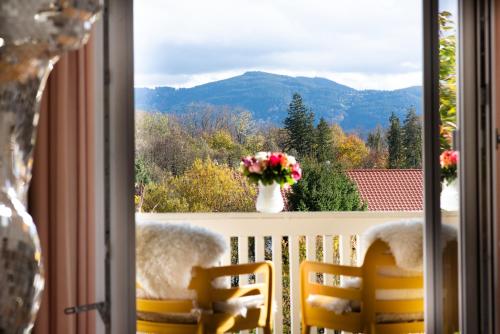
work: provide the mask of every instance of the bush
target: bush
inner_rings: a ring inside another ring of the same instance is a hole
[[[159,213],[168,212],[189,212],[189,206],[184,198],[176,196],[169,188],[168,184],[162,184],[150,183],[143,189],[142,202],[140,198],[136,199],[136,205],[141,212],[155,212]]]
[[[339,167],[333,165],[328,163],[320,163],[312,161],[305,161],[303,164],[303,175],[302,180],[292,186],[292,191],[288,192],[287,197],[289,205],[291,211],[364,211],[367,207],[360,197],[356,186]]]
[[[255,210],[254,202],[256,195],[256,188],[248,183],[238,172],[224,165],[220,165],[208,160],[204,161],[197,159],[189,169],[182,175],[168,178],[160,183],[150,183],[144,189],[142,202],[139,206],[143,212],[246,212]]]

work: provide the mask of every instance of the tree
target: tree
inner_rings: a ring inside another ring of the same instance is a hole
[[[171,180],[170,185],[174,192],[180,198],[187,203],[190,212],[236,212],[255,211],[254,201],[256,194],[256,189],[238,172],[224,165],[218,165],[211,161],[197,159],[189,169],[182,175]]]
[[[402,138],[403,154],[404,158],[403,165],[404,168],[421,168],[422,164],[422,127],[421,122],[416,113],[415,108],[410,108],[404,121]]]
[[[302,98],[298,93],[294,93],[288,108],[288,115],[284,121],[284,127],[288,134],[288,140],[285,147],[289,150],[294,149],[300,158],[306,157],[311,155],[314,144],[314,114],[308,110],[308,109],[304,104]]]
[[[333,135],[329,125],[322,117],[317,125],[316,132],[316,158],[319,162],[330,161],[333,159]]]
[[[185,199],[176,195],[169,186],[168,182],[163,183],[149,183],[144,189],[142,197],[138,198],[137,210],[141,212],[154,212],[158,213],[171,212],[189,212],[189,206]]]
[[[168,178],[160,183],[150,183],[145,189],[142,204],[142,211],[147,212],[236,212],[255,211],[255,206],[256,188],[248,183],[247,179],[243,177],[235,170],[223,165],[219,165],[209,160],[196,159],[191,167],[182,175]]]
[[[403,164],[403,160],[402,143],[402,136],[400,122],[399,118],[392,112],[390,119],[390,126],[387,135],[388,157],[388,168],[391,169],[402,168]]]
[[[337,154],[336,153],[337,162],[341,164],[345,169],[354,169],[363,167],[368,156],[369,152],[363,140],[354,134],[350,134],[341,138],[341,140],[336,148]]]
[[[440,35],[439,62],[440,60],[439,73],[439,95],[440,105],[439,109],[441,121],[441,135],[440,139],[441,145],[441,152],[451,149],[452,143],[452,134],[456,127],[456,103],[457,99],[456,92],[456,36],[453,32],[457,29],[451,19],[452,15],[450,12],[444,11],[439,14]]]
[[[367,140],[366,144],[369,150],[369,153],[365,165],[366,168],[385,168],[387,164],[387,148],[385,140],[385,134],[383,129],[379,124],[373,131],[368,134]]]
[[[362,211],[366,210],[366,204],[361,200],[356,186],[339,167],[331,163],[320,163],[310,160],[306,160],[303,164],[303,178],[297,183],[292,186],[292,190],[287,193],[287,197],[289,208],[293,211]]]

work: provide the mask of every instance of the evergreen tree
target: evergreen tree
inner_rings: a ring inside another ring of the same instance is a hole
[[[302,165],[303,169],[303,176],[300,181],[292,186],[292,191],[287,192],[287,198],[290,211],[362,211],[366,210],[366,204],[361,199],[355,183],[350,180],[342,169],[331,163],[320,163],[310,160],[305,160]]]
[[[416,113],[415,108],[410,108],[406,116],[403,127],[402,132],[402,140],[403,158],[404,156],[403,165],[404,168],[421,168],[422,162],[422,126],[420,121]]]
[[[314,114],[308,110],[308,109],[304,104],[302,98],[298,93],[294,93],[288,108],[288,115],[284,121],[284,127],[288,135],[288,139],[285,147],[289,150],[294,149],[300,158],[311,156],[315,140],[314,121]]]
[[[387,133],[388,159],[387,167],[391,169],[402,168],[403,164],[402,140],[402,136],[400,123],[399,119],[393,112],[389,120],[391,124]]]
[[[371,150],[377,152],[381,152],[386,148],[386,144],[384,138],[384,131],[380,125],[378,125],[373,131],[368,134],[367,141],[367,147]]]
[[[322,117],[317,125],[316,132],[316,157],[319,162],[330,161],[333,159],[333,136],[330,127],[326,121]]]

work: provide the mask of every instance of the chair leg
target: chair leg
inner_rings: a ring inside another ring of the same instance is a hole
[[[263,327],[263,333],[266,334],[271,334],[272,332],[272,331],[270,326],[267,326]]]
[[[308,326],[303,323],[302,324],[302,328],[301,330],[302,334],[310,334],[311,326]]]

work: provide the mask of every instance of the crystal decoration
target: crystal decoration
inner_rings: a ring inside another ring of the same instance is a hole
[[[99,10],[98,1],[82,0],[0,0],[0,333],[30,333],[39,307],[44,283],[40,244],[36,228],[31,217],[26,210],[27,192],[31,177],[32,158],[41,97],[48,76],[53,66],[64,52],[80,48],[86,41]]]

